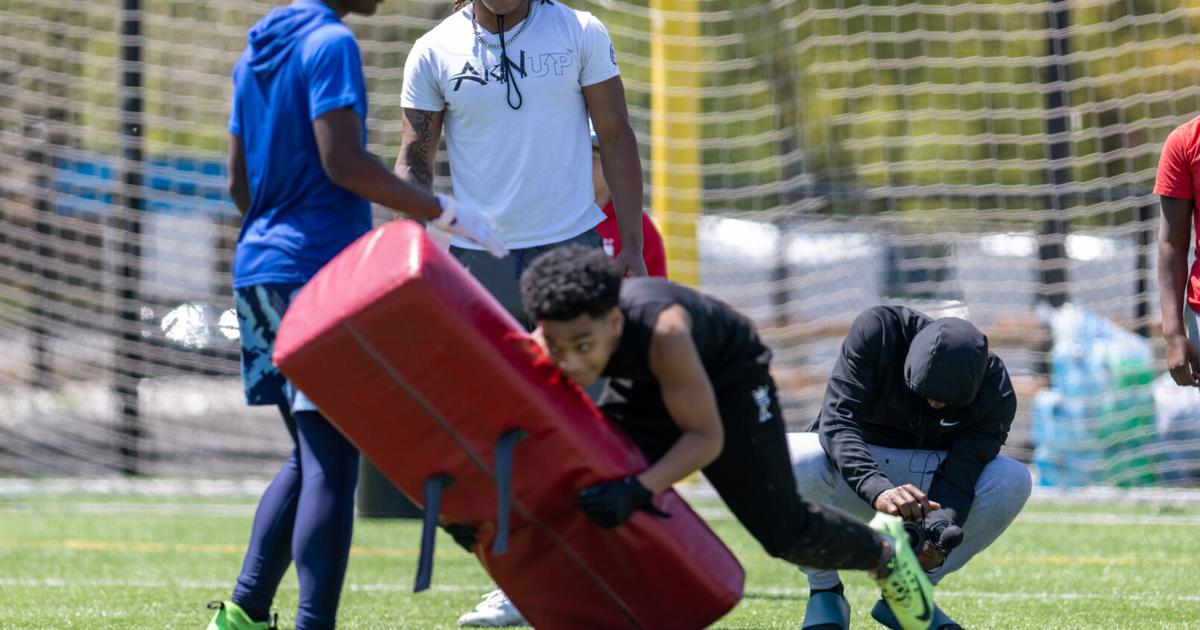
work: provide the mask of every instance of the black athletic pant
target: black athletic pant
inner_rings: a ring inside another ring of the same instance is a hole
[[[702,471],[741,524],[761,543],[769,555],[806,567],[837,569],[873,569],[878,566],[882,550],[880,537],[863,522],[834,508],[807,502],[798,495],[787,445],[784,421],[777,397],[776,386],[766,366],[752,366],[738,384],[724,386],[715,393],[724,429],[724,447],[719,457]],[[651,462],[659,460],[681,435],[665,408],[658,385],[613,379],[599,402],[604,414],[630,436]]]

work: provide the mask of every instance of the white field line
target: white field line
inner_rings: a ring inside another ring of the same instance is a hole
[[[0,550],[8,549],[107,553],[148,554],[167,553],[179,555],[222,554],[244,554],[246,544],[221,543],[209,544],[153,542],[120,540],[70,539],[0,539]],[[419,547],[415,545],[410,547],[376,547],[355,545],[350,548],[350,556],[389,558],[415,558],[419,556]],[[453,545],[445,545],[434,550],[435,557],[469,557],[466,552]]]
[[[64,478],[40,479],[14,478],[0,478],[0,497],[47,496],[70,494],[132,495],[162,497],[179,497],[198,496],[231,499],[259,497],[269,482],[268,478],[129,478],[113,477],[96,479]],[[1129,489],[1100,487],[1063,489],[1040,487],[1034,488],[1031,501],[1040,504],[1106,502],[1136,504],[1200,505],[1200,489],[1172,488],[1133,488]],[[717,495],[706,481],[700,479],[696,482],[678,486],[676,490],[689,500],[716,499]]]
[[[1069,601],[1093,601],[1097,600],[1110,601],[1115,600],[1157,602],[1200,602],[1200,595],[1174,594],[1142,594],[1122,592],[1118,593],[1037,592],[1001,592],[970,590],[954,590],[946,588],[938,588],[935,595],[936,599],[949,598],[955,599],[964,598],[1011,601],[1025,601],[1034,600],[1046,602]],[[746,593],[747,598],[756,595],[785,596],[808,596],[808,589],[778,588],[758,588]]]
[[[1105,526],[1130,525],[1196,526],[1200,526],[1200,514],[1194,515],[1138,515],[1130,516],[1126,515],[1093,513],[1087,514],[1069,513],[1031,512],[1020,515],[1016,522],[1020,524],[1084,525],[1098,525]]]
[[[246,517],[253,516],[256,507],[255,503],[212,503],[208,502],[192,503],[172,501],[168,502],[160,501],[136,503],[112,502],[104,501],[96,502],[83,500],[58,503],[34,503],[15,501],[0,501],[0,513],[21,514],[43,516],[60,514],[105,516],[120,515],[208,517],[215,518]]]
[[[97,553],[197,555],[211,554],[240,555],[244,552],[244,545],[228,543],[214,544],[173,543],[135,541],[76,539],[0,539],[0,551],[8,549]],[[990,555],[977,561],[981,564],[1024,567],[1055,565],[1066,565],[1100,567],[1141,566],[1194,566],[1194,559],[1187,557],[1174,557],[1127,555],[1121,556],[1047,555],[1030,554],[1026,555]],[[353,546],[350,551],[351,557],[404,558],[416,558],[419,554],[418,547],[385,547]],[[763,552],[743,554],[742,561],[749,563],[770,563],[774,561]],[[435,557],[467,557],[465,553],[451,546],[436,549]]]
[[[176,497],[195,496],[225,498],[258,498],[270,482],[269,478],[215,479],[142,478],[123,478],[115,477],[97,479],[63,478],[46,479],[0,478],[0,497],[39,496],[52,496],[68,494],[132,495],[162,497]]]
[[[1018,516],[1016,524],[1086,525],[1103,526],[1136,525],[1184,526],[1200,526],[1200,515],[1154,515],[1128,516],[1100,513],[1083,513],[1025,512]],[[735,519],[727,509],[716,507],[712,508],[702,507],[693,509],[704,519],[710,521],[730,521]]]
[[[254,503],[191,503],[179,501],[136,502],[132,503],[83,500],[64,503],[46,503],[11,501],[0,502],[0,513],[45,516],[59,514],[106,516],[119,515],[184,516],[191,518],[247,518],[253,515],[255,508]],[[1125,515],[1116,514],[1027,511],[1018,516],[1017,523],[1024,524],[1111,526],[1127,525],[1150,526],[1200,526],[1200,514],[1186,515],[1165,514]],[[733,521],[733,515],[724,507],[697,507],[696,512],[708,521]]]
[[[67,589],[88,588],[126,588],[208,590],[226,592],[232,584],[226,581],[166,580],[106,579],[72,578],[68,579],[52,578],[0,578],[0,587],[19,588],[63,588]],[[412,583],[360,583],[350,582],[345,585],[345,589],[358,592],[411,592],[413,587]],[[464,584],[450,585],[433,583],[431,590],[437,592],[475,592],[484,593],[494,588],[491,583],[482,583],[475,584]],[[298,585],[293,581],[285,581],[278,586],[282,590],[298,591]]]
[[[1038,601],[1050,603],[1065,601],[1108,601],[1117,600],[1158,603],[1200,603],[1200,595],[1168,594],[1050,592],[1002,592],[971,590],[964,590],[938,589],[937,597],[955,599],[980,599],[1010,601]],[[175,580],[166,581],[129,579],[47,578],[0,578],[0,587],[23,588],[136,588],[153,589],[224,590],[230,586],[229,582],[217,581]],[[344,588],[353,592],[412,592],[412,583],[368,583],[348,582]],[[435,584],[430,589],[435,592],[484,592],[495,587],[488,583],[460,584]],[[758,588],[747,592],[745,597],[764,596],[786,596],[807,597],[808,589],[786,588]],[[279,588],[286,590],[297,590],[297,585],[292,581],[285,581]]]

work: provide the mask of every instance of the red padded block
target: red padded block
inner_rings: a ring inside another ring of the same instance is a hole
[[[745,574],[733,555],[679,496],[670,490],[656,498],[656,505],[672,515],[665,520],[641,511],[623,526],[605,531],[589,521],[575,503],[579,488],[642,470],[647,463],[631,442],[610,425],[576,386],[565,380],[518,324],[449,254],[438,248],[415,222],[393,222],[362,237],[320,271],[291,304],[279,330],[274,358],[282,370],[385,475],[411,498],[419,501],[426,478],[445,473],[455,480],[442,494],[441,521],[472,524],[479,528],[478,558],[533,625],[545,628],[701,628],[720,618],[740,600]],[[492,450],[502,434],[517,427],[528,433],[515,449],[509,553],[491,556],[497,508]]]

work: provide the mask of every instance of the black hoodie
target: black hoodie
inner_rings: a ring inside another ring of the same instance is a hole
[[[986,337],[971,324],[955,317],[933,320],[917,311],[897,306],[882,306],[865,310],[854,321],[829,380],[820,414],[810,430],[818,432],[825,451],[854,491],[872,506],[877,496],[895,485],[882,473],[865,445],[871,444],[894,448],[944,450],[949,452],[933,476],[928,495],[945,508],[952,508],[958,525],[964,523],[974,497],[974,487],[985,465],[996,457],[1005,441],[1016,411],[1016,397],[1003,362],[988,350]],[[927,403],[931,400],[948,404],[936,411]]]

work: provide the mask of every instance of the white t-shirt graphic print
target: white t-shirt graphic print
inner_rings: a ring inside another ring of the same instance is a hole
[[[606,28],[589,13],[576,11],[556,1],[533,0],[525,31],[519,23],[505,33],[511,72],[523,98],[519,109],[510,108],[508,87],[501,80],[499,37],[480,28],[477,33],[492,47],[481,45],[476,36],[469,8],[456,12],[416,41],[405,65],[401,103],[404,108],[445,112],[443,121],[455,198],[483,209],[495,222],[507,247],[517,249],[556,243],[577,236],[601,222],[605,215],[593,202],[591,147],[588,114],[581,89],[619,75],[615,52]],[[481,249],[474,244],[457,238],[452,243],[462,248]],[[518,102],[514,89],[510,99]]]

